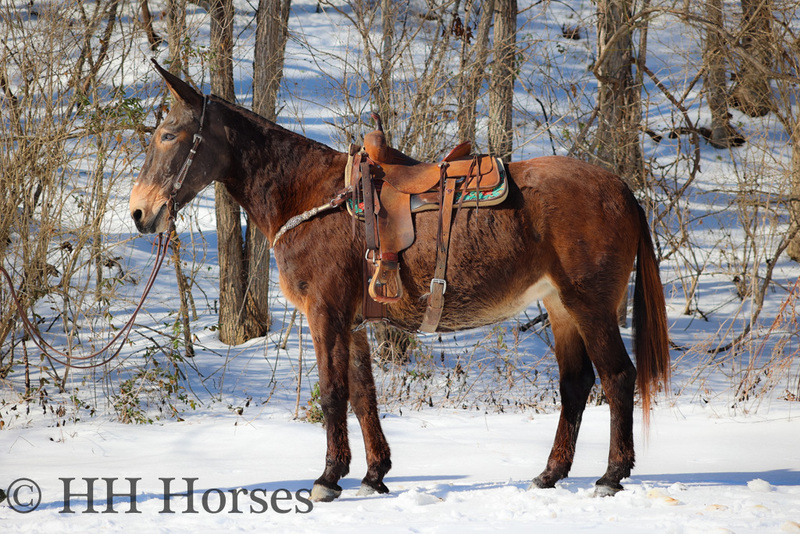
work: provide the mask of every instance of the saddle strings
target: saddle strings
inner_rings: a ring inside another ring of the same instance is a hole
[[[463,182],[459,198],[458,206],[454,220],[458,217],[463,207],[464,201],[467,195],[468,186],[471,180],[472,174],[477,165],[478,170],[475,177],[476,183],[476,203],[475,205],[476,213],[480,206],[480,182],[481,178],[480,171],[480,164],[479,157],[477,155],[473,157],[466,176]]]

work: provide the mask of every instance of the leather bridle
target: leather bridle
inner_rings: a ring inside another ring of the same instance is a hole
[[[203,140],[202,134],[207,105],[208,97],[204,94],[199,128],[193,137],[193,144],[189,152],[174,181],[169,201],[170,219],[174,221],[175,211],[175,197],[177,193],[181,188],[191,166],[195,155],[200,144]]]

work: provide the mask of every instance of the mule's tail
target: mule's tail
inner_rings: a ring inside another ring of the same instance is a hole
[[[634,347],[637,366],[637,381],[643,409],[643,416],[645,431],[649,426],[649,420],[652,395],[658,390],[659,382],[668,390],[671,370],[670,365],[668,331],[664,294],[659,272],[659,268],[650,234],[650,229],[643,209],[637,205],[640,221],[640,231],[637,261],[632,324],[634,332]]]

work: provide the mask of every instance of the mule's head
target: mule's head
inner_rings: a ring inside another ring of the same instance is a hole
[[[145,163],[131,192],[129,207],[131,215],[139,231],[144,234],[168,231],[170,210],[176,212],[194,198],[205,186],[222,176],[228,161],[223,128],[213,116],[212,104],[192,87],[167,71],[153,61],[156,68],[167,84],[173,98],[173,103],[168,114],[157,128],[147,149]],[[202,137],[192,162],[179,189],[175,190],[181,169],[190,155],[197,133]],[[171,198],[175,205],[170,208]]]

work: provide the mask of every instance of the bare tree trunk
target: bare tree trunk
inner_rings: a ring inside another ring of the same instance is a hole
[[[457,116],[459,141],[470,141],[475,143],[476,133],[476,108],[481,87],[484,79],[489,50],[489,31],[491,27],[494,10],[495,0],[474,0],[467,5],[465,19],[466,35],[462,36],[461,69],[458,96],[458,111]],[[472,20],[479,17],[479,21],[477,25],[478,33],[472,46],[469,41],[469,29],[472,24]]]
[[[185,0],[170,0],[167,4],[169,56],[169,69],[173,74],[180,75],[183,63],[181,57],[182,50],[179,45],[182,41],[186,32],[185,13]],[[191,337],[191,327],[188,302],[192,299],[190,286],[182,270],[182,264],[180,255],[181,243],[176,234],[171,245],[180,301],[179,314],[182,326],[185,355],[189,357],[194,357],[194,349]],[[148,36],[155,35],[152,28],[152,22],[147,0],[141,0],[140,4]],[[151,48],[159,46],[151,40]],[[174,224],[170,231],[174,231]]]
[[[152,21],[152,17],[147,0],[140,0],[140,7],[142,14],[142,23],[150,45],[151,50],[155,52],[158,48],[162,41],[161,37],[155,33]]]
[[[772,45],[772,22],[773,0],[741,0],[743,14],[741,34],[741,44],[745,51],[746,56],[741,63],[741,70],[738,74],[738,81],[732,92],[732,104],[742,112],[754,117],[764,116],[775,108],[772,96],[769,77],[765,75],[765,71],[772,71],[774,49]],[[758,69],[757,65],[764,67]]]
[[[220,340],[224,343],[236,345],[245,341],[243,322],[245,310],[244,301],[245,263],[240,208],[231,197],[223,185],[217,182],[215,186],[215,200],[219,265],[220,270],[219,283],[220,292],[219,323]],[[210,70],[211,92],[231,102],[235,102],[232,59],[233,35],[233,9],[232,0],[213,0],[210,4],[210,50],[214,51],[210,58]]]
[[[220,341],[227,344],[235,345],[245,342],[242,321],[244,312],[244,281],[242,277],[245,266],[242,235],[240,208],[230,196],[225,187],[217,182],[215,186],[215,204],[218,246],[219,278],[219,333]]]
[[[256,17],[256,42],[254,56],[253,89],[253,110],[273,122],[277,116],[277,97],[283,72],[285,48],[288,35],[288,22],[291,0],[260,0]],[[247,261],[246,310],[244,330],[246,339],[265,335],[270,328],[269,301],[270,257],[268,240],[248,217],[245,244]]]
[[[378,112],[382,119],[389,124],[393,124],[392,115],[391,97],[392,89],[392,68],[394,56],[394,29],[396,10],[393,6],[397,3],[392,0],[381,0],[381,23],[383,35],[380,56],[380,74],[378,79],[377,98],[377,104]],[[392,145],[392,128],[388,128],[385,132],[388,145]]]
[[[795,119],[794,129],[792,137],[791,180],[791,198],[789,203],[789,207],[791,222],[796,226],[800,226],[800,112]],[[791,259],[800,263],[800,233],[797,233],[794,238],[787,247],[787,253]]]
[[[211,92],[231,102],[235,102],[235,92],[233,76],[233,64],[232,60],[233,46],[233,5],[232,0],[212,0],[209,4],[210,24],[209,47],[212,52],[210,56],[210,73]]]
[[[516,0],[495,0],[494,45],[494,56],[490,87],[488,143],[489,141],[489,152],[501,158],[505,161],[509,161],[513,147],[513,108],[514,86],[516,74],[516,38],[517,26],[516,19],[518,10]]]
[[[739,145],[742,138],[730,124],[728,108],[726,47],[722,32],[724,26],[723,7],[722,0],[706,0],[706,16],[710,24],[706,29],[706,37],[704,45],[703,58],[705,76],[704,81],[705,89],[712,117],[711,130],[709,142],[714,148],[726,148]]]
[[[180,253],[181,245],[180,239],[176,235],[171,241],[171,246],[173,254],[173,261],[176,272],[180,301],[179,314],[183,339],[185,357],[192,358],[195,354],[191,334],[191,327],[189,311],[189,304],[190,288],[186,277],[182,271],[182,262]],[[170,231],[174,231],[174,227]]]
[[[169,57],[170,59],[168,67],[170,72],[177,75],[185,70],[185,65],[183,59],[183,45],[186,34],[186,0],[167,0],[167,19],[168,37]]]
[[[256,17],[256,43],[254,57],[254,70],[253,107],[255,112],[272,121],[277,118],[277,97],[283,72],[285,49],[288,36],[288,21],[290,10],[291,0],[260,0]]]
[[[598,127],[593,144],[595,162],[618,174],[634,189],[641,188],[645,183],[643,157],[639,140],[640,124],[640,88],[634,84],[632,70],[633,50],[630,24],[631,0],[598,0],[598,57],[594,71],[598,81]]]

